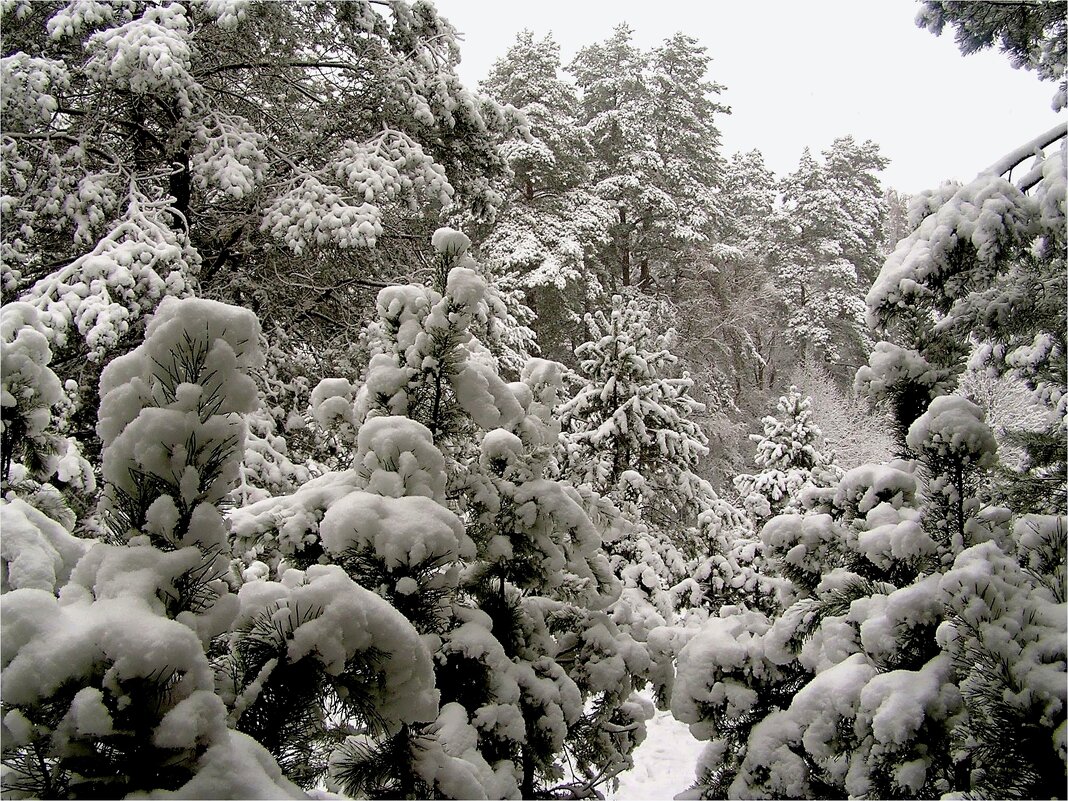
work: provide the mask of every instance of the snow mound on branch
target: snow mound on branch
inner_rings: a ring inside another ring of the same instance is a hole
[[[384,416],[367,419],[357,433],[357,450],[354,465],[369,491],[388,497],[423,496],[442,503],[445,498],[445,462],[440,450],[434,444],[433,435],[424,425],[408,418],[399,416]]]
[[[362,483],[355,469],[330,473],[308,481],[291,495],[267,498],[229,512],[229,520],[234,536],[234,550],[249,562],[267,556],[289,556],[297,553],[318,540],[318,527],[326,510],[337,500],[362,487]]]
[[[0,100],[0,109],[7,128],[31,128],[49,124],[59,107],[58,94],[69,88],[70,78],[67,67],[62,61],[29,56],[21,51],[0,59],[0,82],[4,87],[3,96]]]
[[[306,571],[288,570],[283,574],[281,582],[255,581],[244,584],[238,594],[241,606],[237,626],[249,626],[256,617],[265,617],[280,623],[285,632],[288,660],[294,663],[306,657],[320,661],[328,675],[340,675],[352,659],[370,652],[383,653],[379,684],[367,685],[374,707],[388,729],[395,730],[402,724],[433,720],[437,716],[438,698],[430,655],[416,630],[403,615],[378,595],[357,585],[338,565],[314,565]]]
[[[839,509],[852,511],[852,516],[864,515],[881,503],[888,503],[897,508],[913,505],[919,488],[918,480],[912,474],[890,466],[870,463],[859,466],[848,471],[843,475],[835,491],[833,503]]]
[[[331,506],[324,515],[320,528],[321,540],[327,551],[336,556],[352,551],[370,550],[382,559],[387,569],[410,568],[429,562],[451,563],[460,558],[473,558],[475,544],[465,535],[462,523],[453,513],[431,498],[419,496],[399,497],[384,497],[364,492],[354,492]]]
[[[949,391],[951,385],[947,383],[948,375],[946,371],[933,366],[917,352],[886,341],[879,341],[869,357],[868,364],[859,367],[855,380],[855,388],[858,394],[866,396],[873,400],[885,398],[892,389],[905,385],[919,385],[927,388],[931,394],[941,394]]]
[[[9,501],[0,499],[0,529],[4,533],[0,540],[0,555],[3,565],[3,572],[0,576],[0,593],[22,587],[38,589],[54,593],[66,582],[79,559],[88,551],[92,541],[74,537],[61,525],[20,499]]]
[[[910,509],[896,509],[884,503],[869,511],[866,520],[869,529],[857,534],[857,548],[872,564],[884,569],[889,569],[896,563],[914,563],[937,552],[938,544],[921,528],[918,511]]]
[[[52,357],[47,328],[42,322],[36,309],[28,303],[9,303],[0,308],[0,359],[4,367],[0,379],[0,406],[8,419],[0,422],[0,432],[12,423],[10,416],[20,407],[26,411],[18,416],[24,428],[20,435],[33,439],[42,435],[51,421],[51,408],[65,398],[58,376],[48,367]]]
[[[748,797],[754,792],[751,782],[764,792],[772,791],[787,797],[799,798],[811,796],[813,791],[808,782],[809,772],[798,750],[841,782],[851,763],[840,759],[835,742],[843,725],[849,725],[856,714],[856,707],[865,686],[878,671],[863,654],[855,654],[819,674],[796,694],[787,710],[772,713],[754,727],[749,739],[747,753],[731,789],[731,796]],[[755,777],[762,773],[767,773],[762,781]]]
[[[458,256],[467,252],[472,242],[464,233],[451,228],[443,227],[436,230],[432,237],[432,245],[436,253],[448,256]]]
[[[144,795],[134,794],[128,798],[177,799],[247,798],[266,799],[299,799],[308,797],[301,789],[286,778],[269,752],[253,738],[240,732],[228,729],[205,751],[198,764],[198,770],[192,779],[174,791],[156,790]]]
[[[941,456],[960,459],[966,464],[974,463],[981,467],[988,467],[993,464],[997,448],[997,442],[990,428],[985,422],[985,414],[980,407],[960,396],[941,396],[933,400],[927,411],[912,424],[906,437],[906,444],[915,451],[922,451]]]
[[[924,218],[917,230],[901,241],[887,260],[867,296],[869,326],[876,327],[889,310],[905,307],[916,298],[927,294],[926,282],[946,279],[960,269],[956,255],[963,243],[969,245],[971,255],[979,265],[991,269],[1003,254],[1022,243],[1023,239],[1032,232],[1030,200],[1015,186],[998,175],[983,175],[960,188],[933,213]]]
[[[176,698],[187,698],[196,692],[207,693],[218,702],[218,715],[204,725],[225,727],[225,715],[222,703],[214,694],[214,678],[198,635],[184,624],[163,617],[132,595],[94,600],[81,596],[67,603],[40,589],[19,589],[3,595],[3,680],[0,694],[7,705],[32,705],[52,696],[68,681],[82,681],[105,666],[104,685],[118,697],[124,682],[155,678],[175,670],[180,679],[171,690]]]

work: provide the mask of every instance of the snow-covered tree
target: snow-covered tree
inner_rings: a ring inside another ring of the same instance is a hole
[[[1025,468],[1017,478],[1018,487],[1034,501],[1044,497],[1056,509],[1064,487],[1064,454],[1057,443],[1063,441],[1068,400],[1065,387],[1065,128],[1061,124],[1004,157],[965,186],[948,185],[916,198],[910,211],[915,220],[914,232],[897,244],[868,295],[869,321],[883,338],[857,377],[858,387],[877,397],[892,397],[900,436],[924,410],[932,397],[951,391],[966,363],[1023,381],[1050,417],[1044,434],[1032,436]],[[1015,185],[1002,177],[1019,164],[1033,157],[1033,167]]]
[[[780,384],[778,373],[789,349],[783,332],[774,322],[782,318],[779,298],[768,263],[768,243],[773,234],[771,223],[776,202],[776,180],[757,150],[736,154],[726,162],[718,202],[723,213],[718,223],[716,241],[697,258],[676,260],[669,294],[676,309],[672,322],[679,334],[675,351],[695,380],[694,396],[706,405],[708,418],[702,421],[712,447],[705,464],[716,476],[734,476],[742,467],[740,452],[745,439],[744,422],[767,407],[765,391]]]
[[[865,463],[886,461],[893,454],[893,441],[889,429],[889,418],[883,413],[872,413],[867,402],[850,389],[843,389],[822,364],[805,362],[797,366],[790,376],[790,380],[808,399],[812,419],[818,422],[826,450],[834,455],[834,461],[841,469],[850,469]]]
[[[72,529],[78,516],[71,507],[88,507],[96,487],[96,479],[91,466],[83,456],[76,440],[62,433],[60,424],[71,403],[70,394],[49,366],[52,356],[47,330],[40,320],[37,310],[28,304],[12,303],[0,307],[0,359],[3,363],[0,432],[0,483],[5,495],[13,492]]]
[[[962,53],[967,55],[995,46],[1008,56],[1014,67],[1035,71],[1040,80],[1059,82],[1052,104],[1054,111],[1068,106],[1068,85],[1065,74],[1068,57],[1068,29],[1063,2],[1009,3],[968,3],[951,0],[925,0],[916,18],[917,25],[928,29],[940,36],[948,22],[955,30],[955,39]]]
[[[665,251],[707,241],[717,219],[714,190],[722,169],[715,115],[727,111],[714,98],[723,88],[705,79],[709,58],[693,39],[680,33],[646,54],[631,42],[633,30],[621,24],[605,42],[580,49],[570,68],[581,91],[581,119],[589,134],[595,153],[593,169],[596,193],[614,210],[609,243],[600,258],[610,288],[649,283]]]
[[[825,153],[822,165],[805,148],[797,170],[782,181],[783,205],[771,257],[779,291],[788,314],[787,335],[796,352],[836,365],[856,365],[871,346],[864,323],[863,287],[875,272],[882,229],[882,190],[874,173],[887,165],[872,142],[857,145],[851,137],[838,138]]]
[[[1065,621],[1056,610],[1063,604],[1065,518],[1019,515],[998,507],[979,508],[973,498],[956,507],[942,501],[948,483],[945,465],[955,459],[979,469],[990,461],[993,438],[962,398],[940,398],[912,430],[911,438],[937,444],[923,449],[918,473],[912,463],[857,466],[824,494],[820,510],[774,517],[762,528],[763,572],[778,588],[778,605],[770,609],[725,610],[698,629],[680,650],[672,701],[673,713],[709,744],[698,765],[693,797],[832,797],[870,794],[886,798],[921,798],[961,792],[987,797],[1039,797],[1064,782],[1064,753],[1058,744],[1064,721]]]
[[[808,494],[805,513],[774,516],[761,531],[766,570],[778,586],[778,609],[722,612],[689,639],[679,655],[672,710],[709,744],[700,762],[694,794],[709,797],[1040,797],[1061,792],[1065,775],[1065,690],[1064,547],[1068,518],[1033,513],[1051,503],[1063,512],[1064,479],[1055,464],[1063,459],[1064,247],[1064,148],[1043,152],[1065,135],[1061,125],[1000,160],[972,183],[920,195],[910,208],[909,234],[887,259],[868,297],[868,321],[883,338],[857,376],[857,388],[890,401],[905,461],[852,468],[834,486]],[[1043,490],[1015,495],[1016,508],[985,504],[984,483],[997,458],[997,442],[979,406],[952,392],[970,354],[971,367],[1024,378],[1060,433],[1058,454],[1018,481]],[[1031,156],[1036,163],[1015,186],[1001,176]]]
[[[619,295],[613,297],[611,312],[587,315],[586,322],[592,337],[577,349],[584,386],[561,409],[563,423],[567,429],[567,469],[572,476],[621,503],[632,503],[636,516],[669,535],[680,548],[693,548],[693,532],[686,533],[701,512],[720,503],[708,483],[697,475],[698,460],[707,453],[706,437],[692,418],[702,407],[688,395],[693,382],[687,376],[673,377],[672,370],[677,360],[669,349],[674,332],[656,335],[638,299],[625,300]]]
[[[75,430],[92,431],[100,364],[136,343],[146,317],[164,297],[200,294],[248,305],[272,328],[278,322],[315,348],[357,332],[368,282],[373,290],[415,261],[403,246],[412,231],[428,235],[442,211],[489,216],[500,200],[490,181],[505,168],[489,129],[503,121],[500,108],[478,99],[461,85],[453,70],[459,55],[454,30],[426,3],[332,3],[293,5],[268,2],[156,3],[12,2],[3,7],[2,194],[2,300],[18,299],[37,307],[54,351],[53,368],[62,380],[76,379],[83,395]]]
[[[504,57],[496,63],[481,86],[499,103],[515,106],[524,117],[525,125],[502,143],[501,149],[514,175],[504,195],[505,201],[480,249],[484,259],[506,281],[522,288],[538,319],[539,342],[544,354],[568,358],[574,349],[573,335],[590,295],[600,295],[600,287],[586,262],[593,246],[603,243],[613,211],[591,188],[590,163],[593,152],[586,132],[578,123],[578,100],[573,86],[561,78],[559,47],[550,35],[536,41],[530,31],[523,31]]]
[[[761,472],[754,474],[742,474],[735,477],[734,483],[742,497],[746,508],[756,521],[764,521],[788,508],[796,508],[800,503],[800,492],[806,488],[827,486],[840,472],[832,453],[826,453],[821,430],[811,418],[810,400],[791,385],[786,395],[780,396],[775,414],[762,418],[763,434],[750,434],[750,439],[756,443],[755,463]]]
[[[297,793],[260,747],[227,728],[225,700],[217,694],[207,648],[233,621],[237,601],[224,580],[228,569],[226,527],[217,506],[233,479],[244,435],[241,415],[255,405],[255,390],[248,373],[261,358],[254,344],[259,325],[249,312],[204,301],[164,302],[149,327],[145,343],[104,370],[99,434],[105,444],[103,474],[107,483],[101,506],[111,544],[78,540],[35,516],[19,500],[5,506],[5,524],[16,516],[15,537],[28,538],[5,570],[3,686],[5,792],[48,797],[117,796],[160,789],[187,795],[206,791],[220,794]],[[36,551],[46,564],[54,554],[48,582],[41,570],[28,574],[22,563]]]
[[[329,781],[348,792],[425,797],[511,797],[602,783],[626,766],[651,711],[630,696],[654,669],[647,649],[608,614],[620,588],[601,549],[601,534],[587,510],[597,500],[554,478],[558,429],[554,410],[563,390],[563,367],[543,360],[528,361],[518,382],[503,382],[493,358],[477,336],[494,312],[488,288],[473,268],[466,235],[443,228],[433,236],[440,269],[439,289],[415,285],[384,288],[370,336],[374,349],[364,381],[356,388],[346,379],[329,379],[312,392],[316,418],[350,421],[355,447],[351,467],[322,475],[288,496],[263,500],[233,513],[240,548],[269,571],[281,563],[331,563],[402,611],[432,646],[439,705],[434,722],[383,733],[368,729],[350,733],[330,757]]]

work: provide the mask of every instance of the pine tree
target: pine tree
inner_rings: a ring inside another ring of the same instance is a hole
[[[761,531],[767,572],[778,584],[778,608],[729,614],[711,621],[680,653],[672,709],[710,744],[699,764],[696,792],[707,797],[838,797],[848,795],[913,798],[945,796],[1025,798],[1057,793],[1064,782],[1065,632],[1063,613],[1065,516],[1032,513],[1064,491],[1064,479],[1050,471],[1042,493],[1019,493],[1017,509],[984,503],[998,444],[979,407],[952,392],[965,360],[1004,373],[1028,374],[1034,396],[1051,410],[1065,397],[1047,381],[1060,372],[1064,292],[1045,292],[1063,282],[1063,251],[1046,250],[1063,235],[1063,150],[1039,156],[1018,187],[999,177],[1065,135],[1061,126],[1006,157],[967,186],[947,186],[917,198],[910,210],[910,233],[887,259],[868,297],[868,320],[883,338],[857,376],[857,387],[890,401],[904,459],[885,465],[861,465],[844,474],[836,486],[808,495],[805,513],[774,516]]]
[[[1052,612],[1062,596],[1063,553],[1053,555],[1066,530],[1064,518],[1012,514],[1008,509],[979,506],[972,477],[992,460],[993,439],[973,404],[953,396],[938,399],[910,430],[921,464],[863,465],[847,472],[824,496],[819,509],[774,517],[761,530],[765,574],[778,584],[778,604],[768,609],[735,610],[707,622],[680,652],[672,705],[674,714],[710,743],[699,763],[697,788],[702,797],[774,796],[827,797],[865,793],[889,798],[933,797],[952,792],[1009,797],[1033,797],[1063,779],[1063,756],[1056,756],[1050,737],[1063,720],[1062,690],[1039,689],[1040,675],[1063,684],[1064,622]],[[1004,730],[1020,731],[1021,742],[1005,742]]]
[[[529,305],[539,314],[537,326],[543,354],[568,358],[576,343],[570,341],[587,299],[601,292],[586,263],[592,247],[604,241],[612,210],[590,188],[591,144],[578,122],[578,101],[573,86],[561,78],[559,47],[549,35],[537,42],[529,31],[523,31],[503,59],[497,61],[482,86],[498,103],[515,106],[524,117],[524,126],[501,145],[515,178],[504,191],[505,203],[479,247],[484,258],[503,280],[523,288]]]
[[[810,399],[802,396],[796,387],[791,386],[787,394],[779,398],[776,414],[762,418],[763,435],[751,434],[750,439],[757,443],[754,460],[761,472],[756,474],[741,474],[733,480],[751,516],[759,522],[778,514],[787,508],[799,508],[801,491],[809,487],[824,487],[841,472],[834,464],[833,455],[823,453],[822,431],[811,421]]]
[[[1058,88],[1051,106],[1056,112],[1068,105],[1068,82],[1065,77],[1066,63],[1066,25],[1063,2],[1054,2],[1018,5],[999,4],[981,6],[949,0],[926,0],[916,18],[917,25],[928,29],[940,36],[948,22],[956,30],[955,40],[965,56],[995,46],[1008,56],[1013,67],[1035,70],[1040,80],[1058,81]]]
[[[563,389],[563,368],[545,360],[529,360],[519,382],[505,383],[474,331],[486,329],[488,289],[475,270],[466,235],[442,228],[435,235],[437,289],[414,285],[383,289],[378,298],[379,317],[370,335],[374,350],[365,379],[353,396],[348,380],[334,380],[321,391],[316,414],[352,420],[356,445],[352,468],[325,474],[288,496],[258,502],[233,514],[241,548],[269,569],[282,558],[300,564],[325,561],[339,566],[354,580],[377,591],[434,644],[435,681],[440,701],[435,721],[390,732],[359,731],[344,738],[331,757],[330,782],[350,793],[390,794],[408,797],[532,796],[572,783],[564,771],[565,753],[578,783],[596,787],[626,767],[651,711],[630,697],[634,687],[644,683],[653,667],[646,646],[616,624],[607,610],[620,591],[600,547],[601,535],[586,509],[597,499],[585,497],[567,482],[553,479],[558,426],[552,418]]]
[[[588,46],[579,52],[570,68],[581,91],[582,120],[595,150],[594,176],[597,194],[616,211],[609,230],[610,244],[602,253],[601,262],[610,289],[636,284],[651,286],[658,265],[672,250],[708,241],[718,218],[714,194],[723,166],[718,154],[719,134],[712,118],[727,110],[713,99],[723,87],[705,80],[709,59],[693,39],[679,33],[648,54],[633,46],[631,28],[621,24],[604,43]]]
[[[427,237],[442,209],[489,217],[501,199],[490,183],[505,169],[490,128],[504,121],[498,106],[480,101],[460,84],[454,70],[458,55],[455,32],[427,3],[286,5],[268,2],[118,4],[14,2],[3,7],[2,181],[7,202],[1,242],[3,299],[28,302],[40,312],[54,353],[52,367],[62,381],[77,380],[79,411],[72,426],[90,459],[99,445],[91,438],[98,403],[94,393],[102,363],[138,342],[146,318],[165,296],[205,295],[246,305],[263,317],[268,329],[280,323],[325,359],[341,358],[332,344],[358,332],[360,319],[351,309],[367,304],[366,291],[416,262],[400,243]]]
[[[789,312],[787,336],[796,351],[834,364],[856,365],[871,347],[865,327],[862,288],[874,273],[882,227],[882,190],[873,173],[887,164],[871,141],[858,146],[848,137],[835,140],[822,165],[805,148],[798,169],[782,182],[784,204],[778,224],[779,231],[772,256],[778,289]]]
[[[916,223],[914,232],[897,244],[868,295],[869,321],[882,337],[866,367],[857,374],[858,388],[869,390],[874,400],[886,395],[894,399],[900,437],[933,396],[950,391],[967,363],[1022,381],[1050,415],[1048,427],[1030,437],[1028,462],[1012,481],[1025,504],[1052,502],[1052,512],[1063,497],[1065,462],[1059,444],[1064,434],[1065,334],[1063,165],[1065,160],[1064,127],[1060,125],[1004,157],[966,186],[947,185],[915,200],[910,212]],[[1036,153],[1040,151],[1030,172],[1016,186],[1001,176]]]

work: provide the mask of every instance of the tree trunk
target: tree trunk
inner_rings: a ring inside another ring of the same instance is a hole
[[[531,799],[535,797],[535,787],[534,783],[535,775],[535,764],[529,747],[522,747],[523,776],[520,790],[523,799]]]
[[[619,208],[619,219],[621,232],[619,238],[620,250],[621,281],[623,286],[629,286],[631,282],[630,272],[631,264],[630,241],[629,231],[627,227],[627,216],[625,208]]]

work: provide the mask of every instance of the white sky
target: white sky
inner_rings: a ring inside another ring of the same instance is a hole
[[[1007,152],[1064,119],[1049,108],[1056,85],[1038,80],[1032,72],[1013,69],[1004,55],[989,51],[966,57],[959,53],[950,28],[938,38],[913,23],[920,4],[903,0],[537,0],[525,2],[478,0],[435,0],[439,11],[462,33],[460,74],[473,89],[526,27],[540,37],[550,31],[560,46],[565,67],[582,46],[607,39],[616,23],[626,22],[635,30],[634,43],[647,50],[680,29],[699,40],[712,58],[708,78],[727,87],[721,99],[733,112],[720,118],[724,153],[760,148],[769,167],[781,176],[793,170],[806,144],[816,153],[828,147],[837,135],[874,140],[891,163],[881,177],[884,185],[909,194],[935,187],[948,177],[966,181]]]

